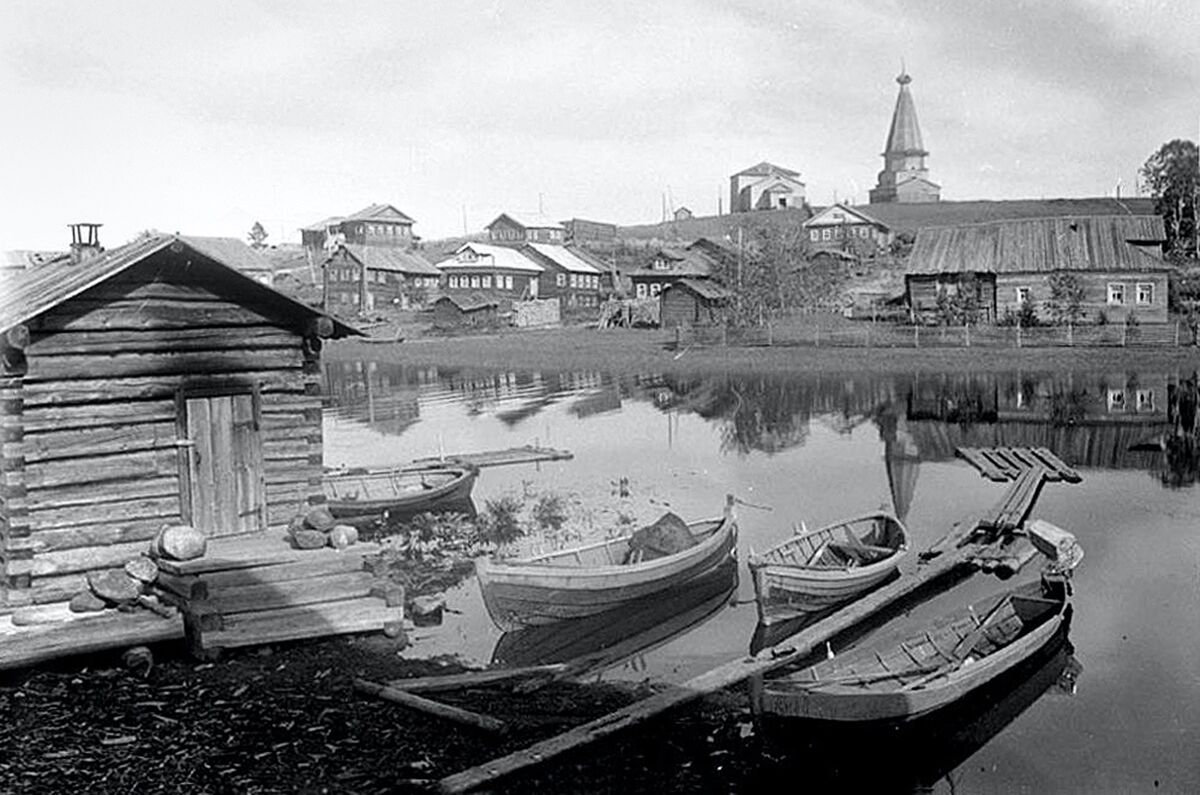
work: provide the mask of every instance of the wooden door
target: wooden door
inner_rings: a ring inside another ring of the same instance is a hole
[[[235,535],[265,529],[265,484],[262,446],[258,416],[258,401],[252,392],[225,395],[188,397],[184,399],[184,419],[188,443],[185,498],[185,509],[190,509],[190,523],[207,536]]]

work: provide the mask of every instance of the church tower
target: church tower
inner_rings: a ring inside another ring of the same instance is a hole
[[[940,200],[940,186],[929,180],[925,160],[928,154],[923,145],[913,99],[909,89],[912,78],[903,70],[896,80],[900,87],[883,156],[885,161],[884,168],[879,174],[877,186],[869,191],[870,204],[901,202],[905,203],[934,202]]]

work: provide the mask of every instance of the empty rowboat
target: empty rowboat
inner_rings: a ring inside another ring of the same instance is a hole
[[[656,557],[639,554],[636,539],[641,530],[582,546],[525,558],[480,560],[475,566],[485,606],[496,625],[507,630],[590,616],[620,608],[633,601],[657,594],[706,573],[734,556],[737,536],[737,526],[730,497],[723,516],[686,524],[691,545],[676,552]]]
[[[892,632],[886,624],[851,650],[805,669],[765,681],[762,696],[762,710],[770,716],[846,722],[905,721],[935,712],[954,703],[1031,657],[1051,642],[1069,616],[1069,585],[1063,577],[1044,577],[1040,582],[1028,583],[956,610],[908,633]]]
[[[327,472],[323,479],[323,487],[327,500],[326,505],[335,518],[345,520],[382,517],[386,514],[414,514],[446,505],[465,503],[469,499],[478,471],[475,467],[452,467],[441,468],[407,469],[398,468],[338,470]]]
[[[750,554],[749,565],[754,583],[760,623],[766,625],[819,612],[856,598],[892,575],[907,552],[908,534],[904,524],[891,513],[877,512],[835,523],[810,532],[801,532],[760,555]]]

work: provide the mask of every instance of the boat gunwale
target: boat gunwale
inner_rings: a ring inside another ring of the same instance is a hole
[[[891,568],[898,565],[901,559],[908,553],[910,536],[907,525],[892,512],[880,510],[866,513],[831,523],[807,532],[794,535],[760,553],[749,555],[748,566],[753,573],[766,569],[777,569],[789,571],[803,570],[807,577],[808,573],[828,572],[844,580],[846,572],[863,573],[872,573],[880,568]],[[838,528],[865,520],[883,518],[893,521],[900,529],[902,540],[899,546],[894,549],[891,555],[863,566],[851,568],[847,567],[834,568],[814,566],[804,563],[785,563],[766,559],[767,555],[822,533],[830,533]]]

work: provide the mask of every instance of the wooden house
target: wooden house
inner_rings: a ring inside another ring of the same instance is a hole
[[[489,241],[493,243],[513,243],[526,242],[560,244],[565,242],[567,230],[564,225],[539,215],[532,215],[503,213],[485,227],[489,234]]]
[[[281,531],[297,513],[322,502],[321,340],[357,334],[355,330],[250,278],[211,252],[212,246],[187,237],[154,234],[105,252],[99,248],[94,225],[74,225],[78,237],[70,256],[9,279],[0,297],[2,435],[0,525],[0,615],[25,606],[65,602],[86,588],[87,572],[119,566],[147,550],[148,542],[165,524],[190,524],[211,538]]]
[[[730,176],[730,211],[734,213],[789,208],[803,208],[805,201],[805,184],[798,179],[800,173],[765,161]]]
[[[506,310],[514,300],[537,298],[540,294],[541,281],[546,270],[517,248],[479,243],[467,243],[458,248],[453,256],[438,262],[436,266],[443,275],[442,288],[447,295],[465,295],[476,291],[497,299]]]
[[[656,251],[648,267],[630,271],[629,275],[636,298],[657,297],[665,287],[682,278],[707,279],[711,276],[717,263],[700,248],[684,249],[665,247]]]
[[[867,253],[891,244],[895,234],[887,225],[873,216],[869,210],[838,203],[823,209],[804,222],[803,226],[807,234],[809,248],[816,251],[843,250],[851,249],[861,253]]]
[[[667,286],[662,292],[660,298],[660,323],[663,328],[713,326],[722,324],[733,295],[729,290],[707,279],[681,278]]]
[[[470,328],[494,328],[498,322],[499,302],[484,295],[476,293],[467,295],[443,295],[433,303],[433,327],[442,330]]]
[[[302,246],[314,253],[341,243],[364,246],[377,246],[399,248],[410,248],[417,239],[412,232],[414,220],[390,204],[373,204],[347,216],[334,216],[301,228]]]
[[[562,309],[593,308],[599,305],[601,271],[591,263],[591,259],[572,247],[529,242],[520,251],[544,268],[545,274],[540,286],[541,296],[547,298],[558,298]]]
[[[572,218],[561,223],[565,230],[564,242],[587,248],[606,250],[612,249],[616,245],[617,229],[615,224],[604,222],[599,222],[576,218]]]
[[[327,305],[362,312],[373,311],[376,307],[391,305],[406,309],[413,305],[423,304],[426,296],[438,287],[442,273],[417,252],[405,249],[353,244],[339,244],[324,262],[325,293]]]
[[[1161,323],[1167,320],[1167,286],[1169,267],[1160,254],[1165,234],[1160,216],[1123,215],[1029,219],[924,229],[918,234],[905,276],[910,311],[918,318],[936,315],[939,295],[958,296],[964,289],[973,291],[984,322],[1003,318],[1028,303],[1043,318],[1047,318],[1052,279],[1057,274],[1071,274],[1082,289],[1080,322],[1125,322],[1132,315],[1140,322]]]

